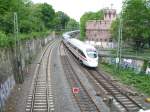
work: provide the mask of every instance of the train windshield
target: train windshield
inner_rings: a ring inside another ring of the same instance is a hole
[[[89,50],[86,50],[88,57],[93,58],[97,58],[97,54],[96,50],[91,49],[87,49]]]

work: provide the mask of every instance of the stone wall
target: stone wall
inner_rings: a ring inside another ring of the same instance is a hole
[[[15,85],[15,82],[13,68],[14,63],[13,62],[13,58],[12,49],[2,49],[1,47],[0,52],[0,112],[5,104],[5,100],[6,101],[11,91]],[[54,38],[51,36],[46,37],[48,38],[38,39],[30,40],[21,42],[20,46],[21,54],[21,62],[23,74],[26,74],[27,69],[27,65],[32,62],[33,57],[35,57],[37,53],[41,51],[44,46],[51,40]]]

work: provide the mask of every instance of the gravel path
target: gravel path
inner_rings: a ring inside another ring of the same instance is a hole
[[[80,112],[80,110],[77,105],[72,94],[71,90],[63,70],[60,58],[59,48],[57,47],[55,47],[52,52],[52,57],[51,61],[52,65],[50,70],[51,70],[52,85],[52,89],[54,94],[55,104],[55,111],[58,112]]]

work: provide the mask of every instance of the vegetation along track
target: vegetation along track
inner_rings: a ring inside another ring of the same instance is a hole
[[[143,108],[140,103],[139,103],[132,98],[127,94],[126,94],[124,90],[122,90],[119,86],[115,84],[107,77],[103,74],[97,69],[96,70],[88,69],[88,71],[95,80],[107,91],[107,94],[111,95],[114,100],[119,108],[121,109],[121,112],[136,112],[141,109],[143,109]]]
[[[52,41],[54,42],[49,43],[44,50],[44,51],[40,58],[38,65],[36,67],[35,73],[33,79],[32,84],[28,97],[26,107],[26,112],[53,112],[54,110],[53,100],[51,88],[51,83],[50,72],[48,68],[50,67],[50,57],[51,51],[53,47],[53,45],[55,45],[57,41]]]
[[[69,61],[68,59],[69,59],[67,55],[67,52],[64,48],[63,50],[65,51],[63,51],[65,55],[61,55],[61,59],[63,66],[64,71],[66,75],[68,81],[72,89],[74,87],[80,88],[78,89],[80,90],[79,93],[75,94],[73,94],[75,99],[77,103],[80,108],[81,112],[100,112],[90,96],[89,95],[88,93],[82,84],[76,73],[72,67],[72,66]],[[61,50],[60,52],[62,52]]]
[[[97,69],[99,68],[95,69],[91,69],[86,67],[80,67],[82,71],[83,71],[86,75],[87,71],[91,78],[89,78],[94,80],[92,81],[96,84],[95,85],[99,84],[101,88],[99,89],[104,91],[106,92],[98,91],[103,93],[102,94],[106,93],[104,94],[107,94],[102,96],[107,96],[107,95],[111,96],[113,101],[112,103],[114,102],[117,107],[122,112],[137,112],[139,110],[144,108],[141,104],[136,101],[127,94],[126,95],[126,91],[121,88],[121,87],[116,84],[117,83],[112,82],[112,80],[103,74]],[[80,64],[74,56],[72,54],[72,59],[74,59],[77,64]],[[98,88],[100,87],[98,86],[97,86]]]

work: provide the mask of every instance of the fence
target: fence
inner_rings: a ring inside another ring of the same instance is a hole
[[[127,68],[131,69],[137,73],[141,72],[144,62],[145,61],[140,60],[128,59],[124,58],[122,59],[121,60],[121,65],[120,66],[125,69]],[[111,57],[102,57],[102,61],[106,63],[113,64],[115,65],[116,63],[116,59]]]

